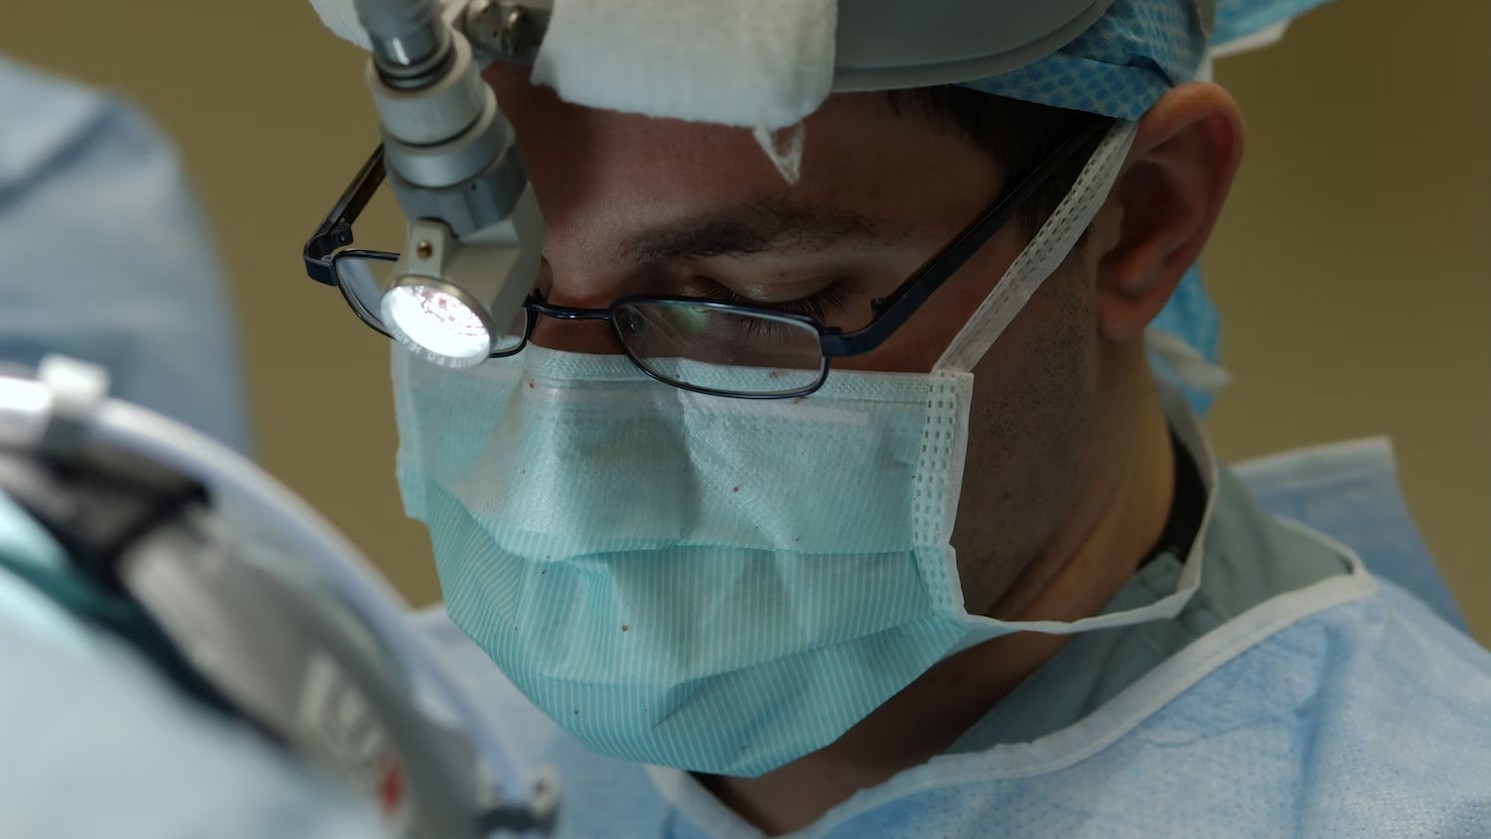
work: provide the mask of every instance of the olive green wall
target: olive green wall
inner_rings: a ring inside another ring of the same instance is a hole
[[[1247,117],[1249,149],[1244,169],[1204,266],[1226,322],[1224,355],[1238,382],[1221,399],[1210,424],[1221,454],[1237,459],[1293,446],[1385,432],[1395,439],[1408,498],[1479,639],[1491,643],[1491,211],[1491,21],[1485,4],[1469,0],[1342,0],[1300,21],[1280,47],[1222,62],[1218,79],[1238,96]],[[437,596],[422,532],[401,516],[392,471],[394,436],[383,346],[347,313],[336,293],[306,281],[298,261],[300,245],[375,142],[375,119],[360,80],[361,55],[325,32],[304,0],[75,0],[70,3],[11,0],[0,14],[0,52],[127,93],[148,108],[176,139],[217,228],[241,314],[259,450],[265,465],[329,515],[418,603]],[[398,232],[390,212],[383,231]]]

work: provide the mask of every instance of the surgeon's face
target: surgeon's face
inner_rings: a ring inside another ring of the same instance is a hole
[[[882,94],[837,95],[807,120],[801,181],[788,185],[746,130],[585,109],[563,103],[547,88],[530,86],[522,69],[498,66],[487,74],[517,135],[546,224],[544,285],[552,303],[600,308],[627,294],[673,294],[771,302],[848,329],[871,320],[871,301],[892,291],[998,196],[1005,174],[990,156],[954,130],[891,110]],[[969,611],[985,611],[1065,518],[1081,480],[1094,387],[1095,324],[1089,267],[1080,255],[1046,285],[975,370],[976,385],[965,483],[955,538]],[[982,249],[885,344],[873,353],[834,361],[837,369],[927,372],[1028,240],[1013,224]],[[605,325],[541,320],[533,339],[541,345],[581,352],[620,353]]]

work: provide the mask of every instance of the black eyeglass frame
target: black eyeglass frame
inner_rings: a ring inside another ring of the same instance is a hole
[[[1081,150],[1091,149],[1112,130],[1113,119],[1088,121],[1021,176],[954,239],[887,296],[872,301],[872,320],[866,327],[850,332],[825,326],[814,317],[772,308],[682,296],[629,295],[616,300],[607,308],[581,308],[548,304],[536,289],[525,302],[526,322],[523,338],[512,348],[492,353],[489,358],[508,357],[522,351],[528,343],[539,315],[564,320],[605,320],[610,323],[623,350],[644,373],[667,384],[696,392],[738,398],[778,399],[805,396],[819,389],[827,379],[831,359],[872,352],[890,338],[942,285],[991,239],[1038,190],[1045,186],[1056,170]],[[823,363],[815,383],[786,393],[754,394],[710,389],[672,380],[655,372],[631,351],[615,319],[615,312],[622,307],[646,303],[691,305],[806,325],[817,331]],[[303,248],[303,260],[310,280],[338,287],[351,309],[371,328],[392,339],[375,312],[370,312],[339,279],[334,262],[342,258],[395,262],[399,253],[348,248],[354,242],[352,227],[384,180],[383,146],[379,144]]]

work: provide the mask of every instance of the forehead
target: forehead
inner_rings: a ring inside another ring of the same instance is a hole
[[[965,138],[927,119],[893,113],[882,94],[836,94],[806,121],[801,180],[789,186],[748,130],[579,107],[560,101],[550,88],[529,85],[525,68],[495,63],[486,75],[516,133],[551,235],[604,235],[605,231],[644,224],[659,224],[736,205],[785,200],[804,209],[852,210],[905,227],[924,221],[939,228],[943,217],[967,218],[992,198],[999,181],[993,160]]]

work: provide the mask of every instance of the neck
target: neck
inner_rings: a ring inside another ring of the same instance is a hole
[[[700,780],[727,805],[771,836],[806,827],[858,790],[881,783],[897,773],[941,754],[996,704],[1061,648],[1069,637],[1023,632],[996,638],[943,661],[875,711],[831,745],[758,778],[705,777]],[[1108,459],[1049,549],[1030,563],[988,614],[1005,621],[1051,620],[1073,621],[1095,614],[1130,579],[1163,530],[1173,494],[1173,452],[1158,395],[1142,355],[1119,374],[1122,397],[1111,415],[1121,419],[1102,428],[1093,448]]]

